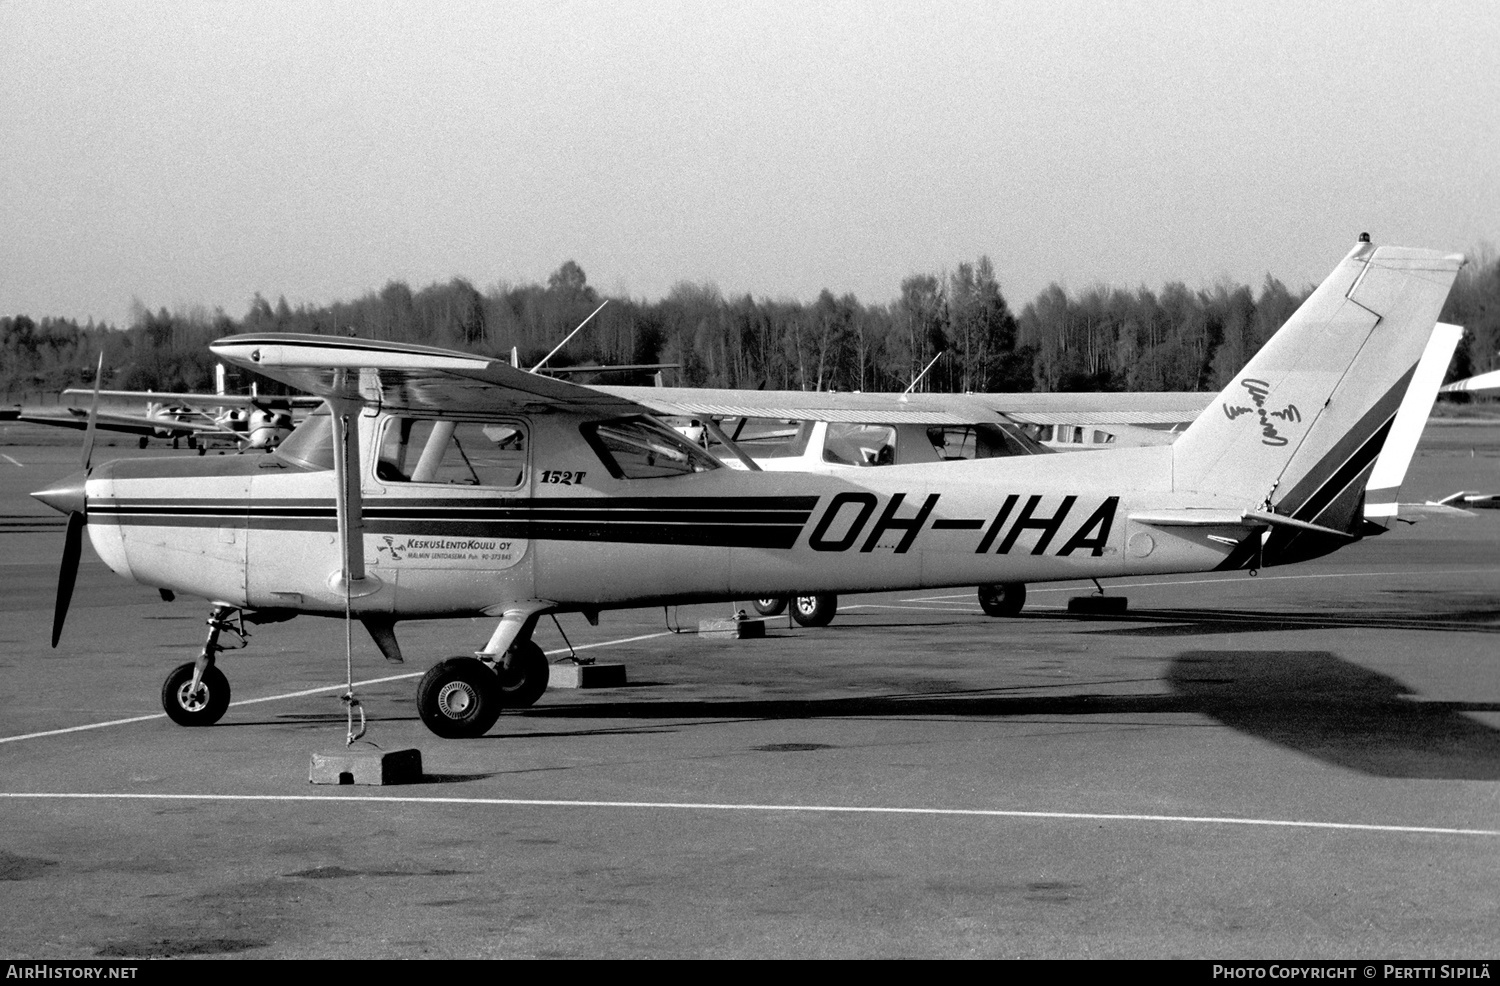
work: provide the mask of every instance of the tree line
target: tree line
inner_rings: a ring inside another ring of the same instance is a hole
[[[1072,293],[1053,283],[1016,313],[1003,295],[992,262],[982,257],[945,272],[908,276],[893,302],[871,305],[824,290],[812,303],[725,296],[712,284],[679,283],[657,302],[614,296],[580,335],[552,360],[553,365],[676,363],[666,382],[682,386],[819,390],[902,391],[920,377],[917,390],[946,392],[1219,391],[1310,293],[1311,286],[1293,290],[1269,274],[1257,288],[1225,281],[1197,291],[1175,281],[1157,291],[1097,285]],[[538,361],[604,300],[574,261],[567,261],[542,284],[498,284],[482,292],[461,277],[414,290],[397,280],[352,301],[294,307],[255,295],[242,319],[200,307],[156,312],[134,301],[126,327],[28,315],[0,316],[0,388],[5,403],[33,400],[71,386],[91,385],[97,355],[105,354],[105,386],[120,389],[209,390],[214,376],[209,341],[233,333],[291,332],[325,334],[454,348],[509,359],[514,348],[525,367]],[[1462,270],[1441,316],[1469,330],[1449,373],[1456,378],[1500,367],[1500,258],[1486,248]]]

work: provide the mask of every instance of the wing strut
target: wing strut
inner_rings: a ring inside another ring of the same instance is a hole
[[[331,401],[334,422],[336,503],[342,569],[334,575],[344,596],[346,651],[346,692],[342,697],[347,709],[346,747],[365,735],[366,721],[362,705],[354,695],[352,679],[352,598],[354,594],[364,595],[376,588],[366,578],[363,547],[362,504],[360,487],[358,425],[359,404],[351,401]],[[356,709],[359,713],[360,724],[357,732],[353,723]]]

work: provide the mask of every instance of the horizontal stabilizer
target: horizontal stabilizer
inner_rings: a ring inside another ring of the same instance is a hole
[[[1345,540],[1353,540],[1355,536],[1343,531],[1260,510],[1202,509],[1187,508],[1152,511],[1129,514],[1130,520],[1146,525],[1165,528],[1178,527],[1220,527],[1233,526],[1253,530],[1271,527],[1281,527],[1336,536]]]

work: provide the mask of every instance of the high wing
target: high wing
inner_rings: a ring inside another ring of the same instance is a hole
[[[598,418],[652,413],[649,407],[598,388],[587,387],[531,373],[487,357],[435,348],[305,334],[229,335],[209,347],[222,360],[257,372],[323,399],[355,402],[390,412],[465,414],[563,412]]]
[[[638,363],[634,364],[597,364],[560,367],[545,366],[535,372],[555,376],[563,376],[573,374],[595,373],[599,374],[655,371],[680,368],[681,363]]]
[[[1012,393],[971,395],[973,399],[1019,423],[1046,424],[1060,421],[1083,426],[1164,425],[1189,423],[1211,404],[1217,394],[1200,392],[1099,392],[1095,393]]]

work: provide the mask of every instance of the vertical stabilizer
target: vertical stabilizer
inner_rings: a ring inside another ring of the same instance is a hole
[[[1462,261],[1462,255],[1399,247],[1376,247],[1362,240],[1173,445],[1174,486],[1181,490],[1217,494],[1308,523],[1345,530],[1361,519],[1358,509],[1364,486]]]

